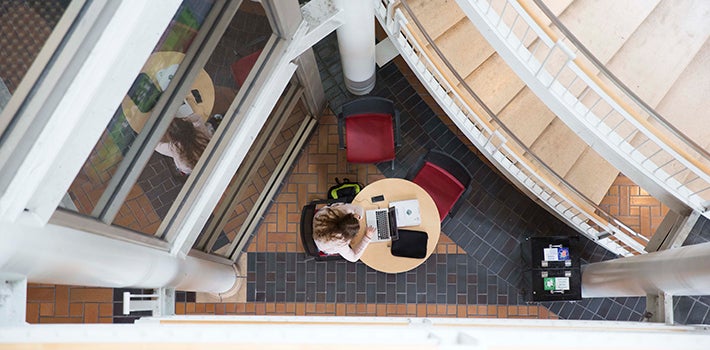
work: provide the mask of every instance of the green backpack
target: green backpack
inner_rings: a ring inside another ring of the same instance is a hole
[[[357,182],[351,182],[348,178],[344,178],[342,182],[336,177],[335,179],[336,185],[331,186],[328,190],[327,195],[329,199],[337,199],[342,200],[345,202],[351,202],[364,186]]]

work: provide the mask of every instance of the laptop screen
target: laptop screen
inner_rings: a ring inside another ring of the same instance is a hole
[[[388,210],[389,225],[390,235],[391,240],[394,241],[398,239],[399,237],[398,232],[396,215],[396,211],[395,207],[389,207]]]

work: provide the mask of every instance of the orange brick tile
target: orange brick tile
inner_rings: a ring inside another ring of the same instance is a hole
[[[377,306],[376,304],[376,316],[387,316],[387,305],[382,304],[378,304]]]
[[[254,303],[247,303],[245,306],[245,312],[248,314],[254,314],[256,309],[256,304]]]
[[[99,316],[104,317],[108,317],[113,315],[113,304],[109,303],[101,303],[103,304],[99,304]]]
[[[308,303],[307,305],[306,303],[306,313],[311,314],[315,312],[316,311],[315,306],[316,305],[312,303]]]
[[[52,303],[41,303],[40,306],[40,316],[53,316],[54,314],[54,304]]]
[[[82,318],[64,317],[48,317],[44,318],[45,317],[41,318],[40,323],[49,323],[53,324],[70,323],[82,323],[83,319]]]
[[[99,304],[93,303],[86,303],[84,306],[84,317],[83,319],[84,323],[98,323],[99,319]]]
[[[26,322],[31,323],[37,323],[39,322],[40,312],[40,304],[36,303],[27,303],[26,306]]]
[[[186,314],[194,314],[196,311],[196,303],[187,303],[185,304],[186,310]]]
[[[95,302],[99,303],[106,302],[113,302],[113,290],[109,288],[72,288],[70,291],[70,302]]]
[[[194,312],[198,314],[205,314],[206,312],[206,304],[204,303],[196,303],[195,306],[195,310]]]
[[[527,310],[527,314],[533,316],[538,316],[538,312],[541,307],[542,309],[542,306],[528,306]]]
[[[84,312],[84,304],[82,303],[71,303],[69,307],[69,315],[72,317],[82,317]]]
[[[177,302],[175,306],[175,311],[176,315],[182,315],[186,314],[186,310],[185,303],[181,302]]]
[[[205,313],[210,314],[214,314],[215,310],[215,304],[213,303],[207,303],[209,304],[205,304]]]
[[[418,304],[417,307],[416,312],[416,316],[419,317],[426,317],[427,315],[427,305],[425,304]]]
[[[254,304],[254,313],[257,315],[265,315],[266,313],[266,305],[263,303],[258,303]]]
[[[34,302],[32,301],[39,302],[45,302],[49,301],[54,302],[54,295],[55,289],[47,287],[36,287],[28,284],[27,293],[27,301]]]
[[[460,318],[465,318],[467,315],[467,306],[465,305],[458,305],[457,307],[457,311],[456,316]]]
[[[57,285],[55,289],[55,310],[54,312],[56,316],[69,316],[69,286]]]
[[[488,315],[496,316],[498,315],[497,311],[498,311],[496,306],[494,305],[487,305],[487,309],[485,313],[483,314]]]
[[[232,303],[227,303],[229,304],[225,304],[225,313],[228,314],[232,314],[236,312],[236,304]]]

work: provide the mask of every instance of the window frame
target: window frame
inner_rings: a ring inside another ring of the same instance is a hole
[[[294,8],[293,4],[280,1],[269,0],[262,2],[273,32],[243,87],[239,91],[226,114],[225,118],[201,158],[158,230],[160,234],[155,236],[146,235],[124,228],[111,225],[108,219],[112,214],[105,207],[101,209],[101,220],[58,208],[51,216],[51,223],[75,228],[168,251],[172,254],[186,256],[198,232],[192,233],[206,222],[199,214],[195,215],[195,207],[202,211],[212,211],[219,196],[212,203],[204,197],[211,197],[210,193],[222,192],[229,182],[222,184],[211,175],[217,168],[221,175],[233,167],[232,175],[240,161],[225,162],[225,151],[238,149],[238,144],[251,142],[248,134],[260,131],[261,115],[265,109],[268,116],[280,93],[272,97],[274,91],[280,87],[282,92],[288,81],[293,77],[297,67],[287,60],[290,41],[297,27],[292,24],[278,25],[286,8]],[[125,196],[135,182],[131,180],[131,186],[126,186],[128,175],[138,177],[142,168],[138,163],[147,160],[169,123],[157,123],[161,116],[176,111],[184,96],[189,91],[192,80],[203,67],[240,4],[242,0],[217,0],[228,8],[217,17],[210,28],[200,29],[201,43],[194,41],[170,86],[159,101],[150,117],[151,129],[141,140],[137,138],[132,148],[140,148],[133,153],[137,156],[132,163],[125,166],[123,178],[120,182],[122,194],[114,189],[114,193]],[[290,18],[296,16],[300,20],[300,11],[286,15]],[[228,10],[234,8],[234,13],[226,17]],[[139,158],[142,151],[145,159]],[[112,194],[114,201],[119,197]],[[300,9],[297,4],[294,0],[295,8]]]

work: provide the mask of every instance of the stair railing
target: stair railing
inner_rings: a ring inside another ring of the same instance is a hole
[[[563,121],[575,130],[589,143],[601,149],[617,167],[630,166],[691,208],[709,216],[710,192],[710,154],[671,125],[642,101],[609,72],[589,52],[556,18],[549,9],[539,6],[541,11],[547,15],[554,25],[552,29],[530,9],[525,1],[513,0],[457,0],[462,9],[512,68],[526,83],[554,112],[563,109],[566,113],[556,113]],[[539,5],[541,1],[533,0]]]
[[[606,212],[570,185],[530,151],[518,138],[503,125],[495,114],[488,108],[455,71],[432,40],[404,1],[384,0],[376,0],[376,15],[394,45],[408,64],[437,102],[468,139],[504,174],[528,195],[537,200],[578,231],[613,253],[623,256],[645,253],[643,244],[647,239],[635,232]],[[485,112],[487,117],[495,121],[496,126],[474,112],[457,85],[463,86],[469,96],[474,99]],[[432,60],[434,56],[443,63],[449,76],[454,76],[456,81],[451,82],[449,77],[443,73],[444,69]],[[396,4],[401,3],[403,8],[415,24],[416,28],[411,27],[408,19]],[[422,33],[426,41],[419,38],[417,32]],[[427,45],[435,50],[436,55],[428,50]]]

